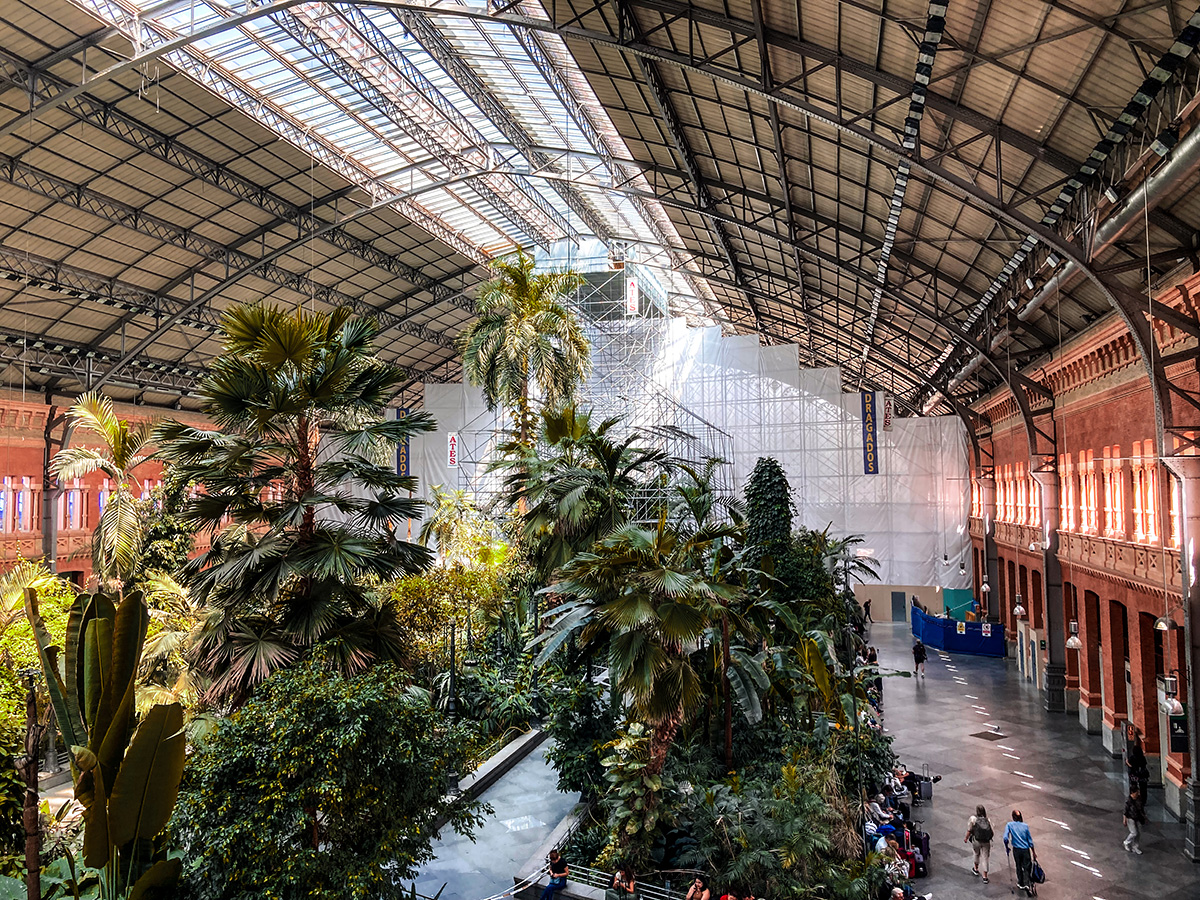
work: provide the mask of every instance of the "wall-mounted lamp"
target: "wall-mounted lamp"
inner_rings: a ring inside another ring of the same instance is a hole
[[[1178,675],[1174,673],[1165,675],[1163,679],[1164,693],[1166,697],[1166,710],[1168,715],[1175,716],[1183,715],[1184,711],[1183,707],[1178,698]]]
[[[1078,636],[1078,622],[1072,619],[1069,623],[1069,630],[1070,634],[1065,643],[1066,648],[1070,650],[1080,650],[1082,647],[1082,643]]]

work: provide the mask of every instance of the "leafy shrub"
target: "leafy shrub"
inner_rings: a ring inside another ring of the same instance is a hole
[[[427,702],[410,692],[400,670],[383,664],[351,679],[336,675],[315,661],[272,675],[245,706],[223,721],[188,763],[174,820],[174,833],[189,858],[183,876],[194,900],[290,900],[324,895],[361,900],[406,896],[400,880],[413,878],[420,865],[432,858],[431,844],[441,817],[462,834],[479,823],[479,805],[444,797],[447,772],[461,770],[466,730],[449,726]]]
[[[612,738],[613,720],[610,707],[603,697],[604,688],[588,681],[567,682],[565,678],[549,696],[550,716],[546,729],[554,744],[546,756],[558,773],[558,790],[564,792],[579,792],[586,801],[595,798],[605,787],[605,770],[601,763],[603,745]]]

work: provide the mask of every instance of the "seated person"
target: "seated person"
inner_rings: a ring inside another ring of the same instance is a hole
[[[698,875],[690,886],[686,895],[685,900],[711,900],[711,891],[709,887],[707,878],[702,875]]]
[[[895,814],[886,809],[886,797],[882,794],[877,794],[874,799],[868,805],[868,809],[871,816],[879,825],[892,823],[895,818]]]
[[[605,893],[605,900],[636,900],[639,896],[634,870],[626,863],[622,863],[614,874],[610,887]]]

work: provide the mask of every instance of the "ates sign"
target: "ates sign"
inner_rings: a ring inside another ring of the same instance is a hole
[[[459,465],[459,435],[455,432],[448,433],[447,454],[447,463],[449,468],[457,468]]]

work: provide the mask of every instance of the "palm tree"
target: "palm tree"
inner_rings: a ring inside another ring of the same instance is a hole
[[[723,612],[722,602],[728,595],[725,586],[710,581],[692,565],[699,550],[668,524],[664,515],[655,527],[645,528],[630,522],[599,542],[593,551],[580,553],[562,569],[561,578],[551,589],[573,600],[561,606],[538,660],[543,661],[576,630],[583,646],[606,640],[615,689],[631,698],[633,714],[653,728],[647,774],[660,774],[678,729],[702,695],[701,680],[691,651]]]
[[[508,448],[512,454],[499,465],[508,471],[504,481],[504,499],[523,510],[523,532],[540,575],[544,580],[581,550],[586,550],[630,520],[634,510],[635,495],[651,486],[669,471],[670,459],[665,451],[640,446],[643,437],[634,430],[619,437],[620,419],[610,418],[593,427],[590,414],[569,405],[560,409],[543,410],[542,448],[524,450],[519,443]]]
[[[497,557],[499,549],[490,524],[465,489],[444,489],[442,485],[432,485],[431,489],[432,497],[432,510],[423,523],[418,538],[422,544],[429,546],[431,540],[435,540],[444,566],[472,567],[487,563]]]
[[[590,345],[574,313],[561,301],[584,282],[580,274],[570,271],[535,273],[534,259],[521,251],[515,258],[492,263],[499,277],[483,285],[477,304],[479,317],[461,333],[459,340],[465,375],[473,385],[482,387],[490,410],[501,406],[511,412],[520,443],[528,446],[532,421],[530,402],[531,387],[536,384],[546,405],[554,407],[567,402],[590,369]]]
[[[147,421],[134,425],[116,415],[110,398],[91,391],[78,398],[68,415],[69,425],[95,434],[103,442],[103,449],[68,447],[56,454],[51,464],[51,472],[59,479],[70,480],[102,471],[113,483],[93,535],[93,565],[101,580],[117,580],[126,584],[133,579],[140,555],[143,536],[143,523],[138,504],[138,495],[131,487],[134,470],[146,460],[154,423]]]
[[[182,575],[195,604],[212,610],[193,651],[199,667],[214,679],[210,694],[239,702],[274,669],[291,663],[319,643],[341,670],[358,671],[376,659],[397,657],[401,647],[392,608],[372,591],[371,584],[423,570],[432,560],[426,547],[398,539],[395,524],[419,516],[421,502],[404,496],[416,488],[415,478],[399,476],[388,463],[399,440],[434,427],[431,417],[418,412],[397,420],[384,418],[386,402],[405,378],[402,370],[375,357],[376,325],[341,308],[322,314],[252,304],[231,308],[223,317],[224,350],[200,386],[204,409],[218,430],[207,430],[172,422],[159,428],[160,455],[174,467],[174,475],[203,489],[188,502],[183,515],[198,529],[214,532],[210,550],[187,565]]]

